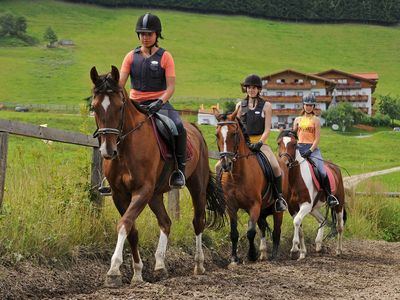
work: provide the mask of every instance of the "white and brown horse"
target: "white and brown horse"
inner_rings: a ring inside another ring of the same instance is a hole
[[[290,131],[286,130],[281,132],[278,138],[279,162],[281,166],[283,174],[283,189],[285,198],[288,199],[288,209],[293,218],[294,229],[293,244],[290,252],[293,259],[300,251],[298,259],[304,259],[306,255],[306,249],[303,230],[301,225],[304,218],[307,214],[311,214],[317,221],[319,225],[317,235],[315,240],[317,252],[321,252],[324,233],[324,228],[326,224],[326,219],[319,209],[326,205],[326,193],[318,188],[313,173],[312,168],[307,160],[302,157],[297,147],[297,140],[294,134]],[[335,165],[325,161],[324,164],[330,177],[332,192],[339,201],[339,205],[334,208],[334,212],[336,216],[337,245],[336,250],[337,255],[341,255],[343,250],[342,243],[343,231],[346,218],[346,212],[344,207],[345,201],[345,194],[342,176],[339,168]]]

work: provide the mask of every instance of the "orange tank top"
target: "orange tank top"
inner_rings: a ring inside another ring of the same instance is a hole
[[[298,128],[297,132],[298,134],[299,143],[310,144],[314,143],[315,137],[315,123],[314,116],[311,117],[301,116],[298,124]]]

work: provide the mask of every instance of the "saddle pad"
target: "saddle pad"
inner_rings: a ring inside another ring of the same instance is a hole
[[[152,119],[151,117],[153,130],[159,147],[160,152],[162,157],[165,161],[173,159],[173,155],[170,148],[166,143],[159,133],[157,127],[153,118]],[[186,148],[187,147],[186,151],[187,155],[186,161],[191,160],[193,156],[193,147],[189,138],[188,136]]]
[[[332,170],[325,164],[324,163],[324,167],[329,179],[330,186],[332,194],[335,194],[336,192],[336,188],[337,188],[334,176]],[[320,183],[319,182],[315,173],[314,170],[313,166],[307,161],[312,177],[314,184],[318,190],[319,191],[323,190]]]

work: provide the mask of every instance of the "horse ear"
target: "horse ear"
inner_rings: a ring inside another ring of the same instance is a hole
[[[111,67],[111,73],[113,80],[115,80],[118,84],[120,76],[118,68],[113,65]]]
[[[90,72],[90,76],[93,83],[94,84],[95,84],[99,76],[95,66],[93,66]]]
[[[239,110],[237,109],[228,117],[232,120],[235,120],[237,116]]]

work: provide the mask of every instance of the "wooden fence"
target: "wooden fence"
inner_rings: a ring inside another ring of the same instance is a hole
[[[98,191],[97,187],[99,187],[103,178],[102,161],[99,150],[98,140],[89,135],[44,127],[13,121],[0,119],[0,209],[2,206],[4,191],[7,161],[8,145],[8,136],[11,134],[65,143],[88,147],[92,147],[91,179],[91,183],[93,198],[97,205],[101,205],[103,201],[103,198]],[[179,218],[179,190],[172,190],[169,195],[168,207],[173,217]],[[209,151],[209,157],[213,159],[219,159],[218,151]]]

